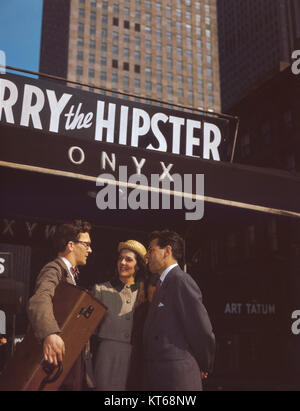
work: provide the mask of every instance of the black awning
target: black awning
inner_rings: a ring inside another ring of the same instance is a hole
[[[81,216],[90,218],[101,225],[109,224],[113,225],[130,226],[137,223],[146,229],[155,222],[157,226],[171,224],[182,226],[186,224],[184,210],[169,209],[151,209],[151,203],[147,209],[134,209],[98,210],[95,198],[100,189],[96,184],[97,176],[109,173],[117,188],[117,195],[124,186],[124,181],[120,181],[120,166],[126,167],[128,177],[137,173],[137,163],[141,172],[150,184],[143,187],[150,195],[152,190],[150,182],[152,174],[171,176],[177,174],[182,177],[188,174],[193,175],[204,174],[204,196],[192,190],[193,201],[204,199],[204,221],[213,214],[213,218],[223,218],[227,216],[236,216],[254,212],[289,216],[300,218],[300,177],[287,172],[199,159],[100,142],[84,142],[75,138],[41,132],[32,129],[0,124],[1,142],[0,158],[1,174],[1,215],[32,216],[46,218],[53,216],[57,220]],[[181,191],[170,185],[170,197]],[[72,147],[79,148],[73,150],[73,162],[69,159]],[[184,186],[182,191],[188,194]]]

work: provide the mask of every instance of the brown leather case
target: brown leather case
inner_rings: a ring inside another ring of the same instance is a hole
[[[61,385],[76,360],[79,356],[84,346],[103,317],[106,311],[106,307],[97,300],[88,292],[63,281],[56,288],[55,294],[53,299],[54,315],[60,327],[61,331],[60,335],[64,340],[66,351],[63,361],[62,367],[48,370],[43,359],[43,348],[41,343],[39,343],[33,334],[32,330],[29,330],[24,339],[17,347],[14,356],[8,363],[0,377],[0,391],[11,390],[18,391],[57,390]],[[54,379],[53,383],[50,379]]]

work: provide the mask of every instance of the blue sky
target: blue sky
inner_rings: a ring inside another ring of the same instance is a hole
[[[39,67],[40,44],[41,36],[42,8],[43,0],[0,0],[0,50],[5,51],[6,65],[34,71],[38,71]]]

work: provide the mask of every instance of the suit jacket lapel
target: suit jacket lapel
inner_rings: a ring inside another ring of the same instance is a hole
[[[55,260],[56,263],[61,267],[62,271],[62,281],[64,281],[70,284],[74,285],[74,282],[69,272],[68,268],[64,262],[61,258],[57,257]]]

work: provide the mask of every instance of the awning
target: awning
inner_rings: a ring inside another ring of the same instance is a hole
[[[161,195],[164,189],[151,186],[151,175],[155,174],[168,180],[175,174],[181,176],[184,184],[184,175],[204,175],[204,192],[198,191],[194,179],[192,189],[186,190],[183,184],[181,191],[171,184],[165,193],[174,198],[181,195],[195,202],[204,200],[204,216],[202,222],[211,216],[215,218],[225,218],[251,212],[300,218],[300,176],[288,172],[193,158],[107,143],[93,142],[57,134],[43,132],[25,127],[0,124],[1,145],[0,156],[1,178],[1,203],[0,210],[2,215],[34,216],[44,218],[54,217],[58,219],[81,217],[89,218],[98,224],[108,224],[114,226],[129,226],[137,224],[147,230],[149,226],[171,224],[182,226],[188,223],[185,219],[186,210],[166,209],[151,209],[150,195],[155,191]],[[145,178],[139,188],[149,194],[149,209],[115,209],[100,210],[96,203],[96,197],[102,187],[96,186],[97,176],[109,173],[111,183],[116,186],[118,196],[122,189],[134,190],[137,186],[128,184],[129,175],[137,174],[138,169]],[[125,167],[128,179],[120,178],[120,167]]]

